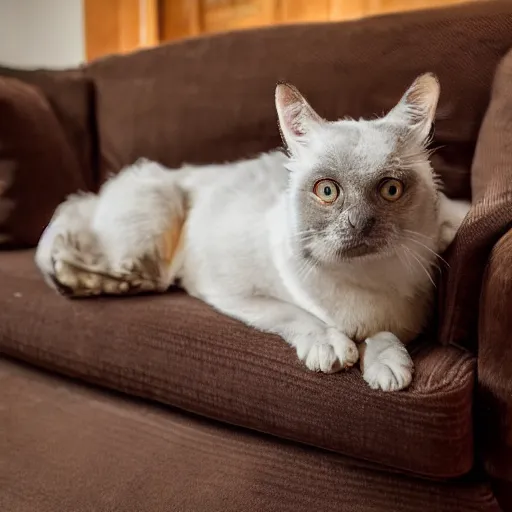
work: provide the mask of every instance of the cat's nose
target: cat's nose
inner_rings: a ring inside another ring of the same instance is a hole
[[[376,220],[375,216],[358,213],[354,211],[350,211],[348,215],[348,220],[349,224],[353,230],[365,236],[369,234],[375,224]]]

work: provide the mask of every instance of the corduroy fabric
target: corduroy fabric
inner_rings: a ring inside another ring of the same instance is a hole
[[[93,389],[7,361],[0,360],[1,407],[0,412],[0,455],[8,463],[0,466],[0,509],[7,512],[51,512],[62,511],[85,512],[307,512],[313,511],[384,512],[500,512],[489,485],[473,478],[441,484],[379,471],[370,464],[208,421],[167,408],[152,405]]]
[[[512,493],[512,289],[512,231],[509,231],[494,248],[485,276],[480,309],[479,342],[479,358],[478,362],[479,378],[477,416],[486,466],[490,474],[507,482]]]
[[[463,345],[477,352],[477,328],[480,292],[484,270],[493,247],[504,233],[512,226],[512,50],[501,62],[494,81],[490,103],[481,128],[471,174],[474,196],[472,210],[460,230],[446,257],[451,267],[442,288],[442,319],[440,338],[442,342]],[[512,302],[506,306],[512,308]]]
[[[89,189],[94,189],[97,178],[97,147],[94,113],[94,90],[92,82],[87,78],[82,69],[72,70],[54,70],[40,69],[32,70],[8,68],[0,66],[0,77],[13,78],[19,80],[35,87],[44,95],[60,124],[64,134],[77,159],[86,184]]]
[[[86,187],[78,161],[50,105],[40,90],[16,79],[0,77],[0,247],[27,246],[35,246],[43,230],[51,218],[55,209],[69,194]]]
[[[214,311],[207,305],[180,292],[159,296],[73,301],[60,297],[44,283],[32,261],[33,252],[0,253],[0,351],[44,367],[124,392],[156,400],[209,417],[415,473],[441,478],[458,476],[470,471],[473,461],[472,402],[475,360],[457,349],[433,344],[421,344],[412,352],[416,367],[413,384],[407,392],[391,393],[373,391],[363,381],[358,371],[327,375],[310,372],[298,361],[295,351],[279,338],[261,333]]]

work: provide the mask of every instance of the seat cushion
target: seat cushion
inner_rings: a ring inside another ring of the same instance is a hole
[[[18,79],[0,77],[0,246],[6,244],[17,246],[35,246],[42,232],[51,218],[56,207],[70,194],[86,187],[78,160],[52,108],[41,90]]]
[[[422,343],[414,351],[416,374],[412,386],[406,392],[388,393],[370,390],[357,370],[331,375],[311,373],[298,360],[294,350],[277,337],[261,333],[218,313],[203,303],[179,292],[162,295],[116,299],[69,300],[61,297],[45,285],[33,262],[33,252],[0,253],[0,351],[51,369],[117,390],[169,404],[201,415],[407,471],[439,478],[459,476],[472,468],[472,396],[474,376],[474,359],[455,348]]]
[[[160,407],[74,383],[6,360],[0,360],[0,429],[0,452],[6,464],[0,466],[0,509],[11,512],[71,510],[78,512],[99,512],[112,510],[158,512],[178,511],[185,512],[263,512],[280,511],[299,512],[345,510],[352,512],[423,512],[427,503],[437,512],[500,512],[489,485],[483,482],[465,480],[441,484],[384,472],[370,464],[197,418],[168,407]]]
[[[114,510],[128,512],[203,512],[317,512],[339,510],[354,512],[422,512],[426,510],[440,512],[500,512],[488,483],[463,481],[441,484],[379,471],[370,464],[208,421],[169,408],[160,407],[73,383],[12,362],[0,360],[0,451],[3,463],[0,467],[0,510],[8,512],[52,512],[63,510],[78,512],[105,512]]]

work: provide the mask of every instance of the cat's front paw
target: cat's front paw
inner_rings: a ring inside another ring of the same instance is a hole
[[[362,359],[363,378],[368,383],[371,388],[386,391],[396,391],[406,388],[412,382],[413,368],[413,362],[406,348],[395,335],[389,332],[381,332],[372,337],[368,338],[365,342],[366,345]]]
[[[352,367],[357,361],[359,357],[358,349],[354,342],[345,335],[333,328],[328,328],[320,339],[312,339],[310,336],[297,346],[297,352],[300,359],[304,361],[308,369],[318,372],[331,373]]]

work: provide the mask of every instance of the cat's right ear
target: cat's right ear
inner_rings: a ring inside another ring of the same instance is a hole
[[[313,109],[299,92],[293,85],[286,83],[279,83],[276,88],[275,99],[281,135],[283,142],[289,151],[293,154],[297,154],[300,150],[300,148],[306,146],[310,138],[312,131],[318,128],[324,121]]]
[[[404,124],[409,128],[411,134],[417,138],[419,142],[423,142],[428,139],[428,136],[431,131],[435,116],[436,109],[440,93],[440,86],[437,77],[432,73],[425,73],[417,78],[409,88],[398,103],[387,115],[385,119]]]

